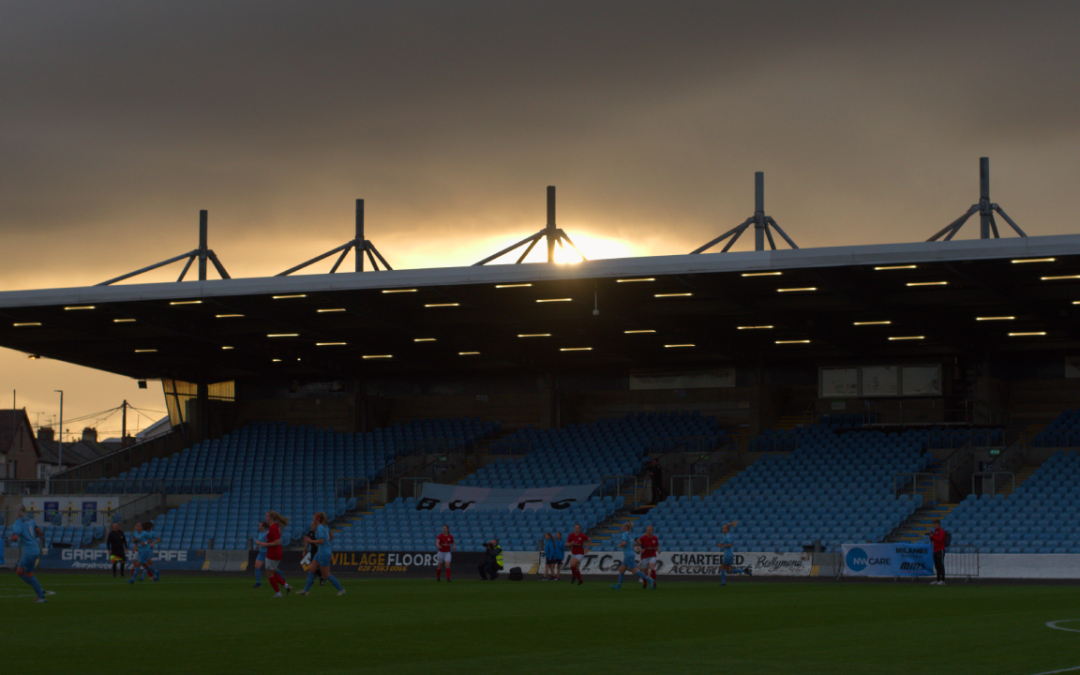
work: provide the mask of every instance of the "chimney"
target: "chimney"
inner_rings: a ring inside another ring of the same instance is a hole
[[[37,437],[39,441],[52,442],[55,440],[55,432],[53,428],[49,427],[39,427]]]
[[[82,442],[97,442],[97,432],[95,428],[87,427],[83,429],[82,436]]]

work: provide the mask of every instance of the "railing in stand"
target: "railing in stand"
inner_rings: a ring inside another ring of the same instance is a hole
[[[923,496],[923,507],[938,505],[936,478],[938,477],[933,473],[919,472],[894,473],[894,497],[898,497],[902,494],[909,494],[913,496],[919,494]]]
[[[370,479],[360,477],[358,478],[339,478],[335,480],[335,494],[337,498],[352,499],[357,499],[357,508],[368,511],[374,502],[374,495]]]
[[[676,497],[704,495],[708,494],[710,481],[708,475],[700,475],[686,474],[684,475],[672,476],[669,481],[670,485],[670,496]]]
[[[996,457],[985,467],[986,471],[991,472],[1007,471],[1016,473],[1022,468],[1023,460],[1023,438],[1019,437],[1010,444]]]
[[[639,489],[639,480],[637,476],[629,475],[606,475],[601,477],[601,496],[624,497],[624,508],[635,509],[641,505],[641,499]]]
[[[1008,471],[987,471],[973,473],[971,480],[971,494],[996,496],[998,494],[1011,494],[1015,491],[1016,485],[1015,473]],[[1003,488],[1007,481],[1010,490],[1006,493]]]
[[[423,484],[433,482],[433,478],[420,476],[422,477],[411,477],[399,479],[399,496],[406,498],[412,497],[418,500],[422,492],[422,488]]]

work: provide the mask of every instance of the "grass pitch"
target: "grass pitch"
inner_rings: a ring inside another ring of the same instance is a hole
[[[10,572],[0,578],[0,610],[4,623],[4,670],[21,675],[67,673],[227,673],[350,673],[465,673],[524,674],[629,672],[660,673],[782,673],[1027,675],[1080,667],[1080,633],[1050,629],[1046,622],[1076,619],[1061,626],[1080,631],[1080,588],[1068,586],[953,584],[943,587],[906,583],[769,583],[742,580],[721,588],[717,583],[666,582],[654,593],[628,583],[617,593],[599,576],[580,586],[535,581],[483,583],[461,575],[456,581],[343,579],[348,594],[338,598],[329,586],[312,588],[312,596],[272,599],[268,584],[253,590],[251,576],[215,577],[165,575],[160,583],[145,581],[131,587],[106,575],[40,574],[45,589],[55,591],[46,604],[33,604],[29,589]],[[290,581],[299,588],[304,580],[294,575]]]

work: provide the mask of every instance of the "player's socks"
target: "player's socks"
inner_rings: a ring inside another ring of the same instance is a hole
[[[721,581],[722,585],[726,585],[726,571],[722,570],[721,570],[720,574],[721,578]]]
[[[452,579],[450,579],[451,575],[451,571],[448,567],[446,570],[446,578],[448,582]]]
[[[121,562],[120,567],[120,575],[121,577],[125,576],[125,563]]]
[[[654,584],[655,584],[657,577],[656,570],[651,570],[649,574],[650,578],[653,580]]]
[[[639,570],[636,574],[639,578],[647,584],[651,582],[650,578],[643,572]]]
[[[441,576],[442,572],[441,568],[437,567],[436,570],[437,581],[441,581]]]
[[[273,589],[276,593],[280,594],[280,588],[275,575],[269,577],[269,581]]]
[[[255,570],[256,584],[261,586],[262,571],[261,567]]]
[[[31,586],[34,590],[38,598],[44,598],[44,592],[36,576],[31,577],[23,577],[27,584]]]
[[[152,576],[155,581],[159,578],[159,574],[157,571],[154,567],[148,567],[147,569],[148,573]]]
[[[316,572],[312,571],[308,573],[308,574],[305,586],[302,593],[306,594],[310,589],[314,583],[316,578]]]
[[[618,576],[618,581],[616,587],[617,588],[621,587],[622,583],[623,583],[625,574],[621,571]]]
[[[326,579],[331,585],[339,591],[343,591],[344,590],[342,586],[338,580],[333,575],[329,575]]]

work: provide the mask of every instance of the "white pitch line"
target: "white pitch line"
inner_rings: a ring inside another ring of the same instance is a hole
[[[1061,673],[1071,672],[1080,670],[1080,666],[1076,666],[1078,667],[1074,667],[1057,670],[1050,671],[1046,671],[1039,673],[1033,675],[1052,675],[1056,674]]]
[[[1070,628],[1066,628],[1056,625],[1060,623],[1080,622],[1080,619],[1070,619],[1066,620],[1060,620],[1048,622],[1044,625],[1053,629],[1071,632],[1076,632],[1080,633],[1080,629]],[[1069,669],[1074,670],[1080,669],[1080,667]],[[1053,671],[1056,672],[1065,672],[1063,671]]]

